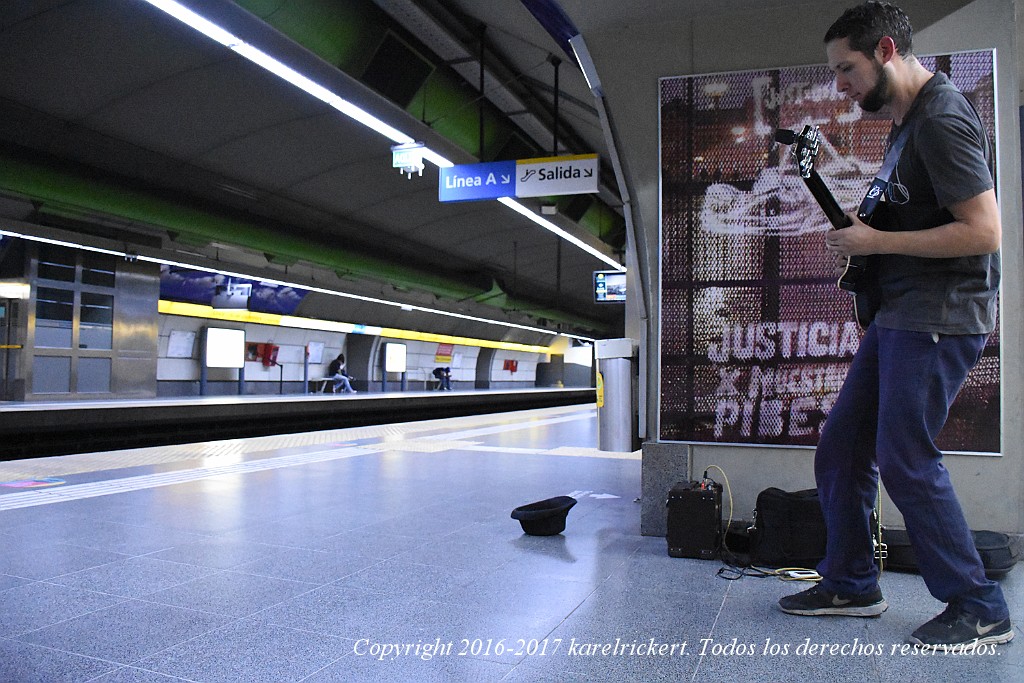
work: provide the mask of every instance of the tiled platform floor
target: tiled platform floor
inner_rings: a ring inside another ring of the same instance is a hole
[[[596,422],[592,409],[568,408],[182,447],[180,460],[144,450],[122,452],[124,468],[112,469],[109,454],[70,456],[62,468],[43,462],[0,463],[0,481],[37,476],[63,478],[62,485],[30,490],[0,487],[0,682],[73,681],[119,682],[536,681],[1024,681],[1024,639],[996,648],[994,654],[916,655],[893,651],[912,629],[941,609],[917,576],[887,573],[882,582],[891,609],[879,619],[805,618],[784,615],[774,607],[778,597],[804,587],[772,578],[727,581],[715,576],[719,563],[668,558],[664,539],[639,536],[640,461],[633,455],[596,452]],[[563,536],[527,537],[508,513],[518,505],[565,493],[579,497]],[[1024,615],[1024,569],[1018,568],[1002,581],[1016,616]],[[807,654],[806,644],[846,645],[846,654]]]

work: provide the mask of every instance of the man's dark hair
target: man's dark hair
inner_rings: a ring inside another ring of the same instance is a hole
[[[871,59],[879,42],[883,37],[888,36],[892,38],[900,55],[906,57],[912,53],[912,36],[913,30],[908,17],[899,7],[888,3],[872,1],[847,9],[841,17],[834,22],[825,35],[824,42],[828,43],[838,39],[848,38],[851,49],[859,51]]]

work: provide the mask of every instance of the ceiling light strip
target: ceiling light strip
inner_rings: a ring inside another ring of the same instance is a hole
[[[177,2],[170,0],[146,0],[150,4],[175,18],[217,42],[229,47],[240,42],[237,37]]]
[[[416,311],[504,327],[550,335],[562,336],[588,342],[596,341],[592,337],[558,332],[542,328],[408,304],[313,286],[296,283],[238,272],[221,270],[193,264],[119,250],[114,250],[8,230],[0,228],[0,235],[24,239],[59,246],[122,257],[129,260],[134,260],[218,274],[227,277],[236,277],[255,281],[271,285],[283,286],[366,302],[400,308],[407,311]]]
[[[577,238],[543,217],[535,213],[528,208],[508,197],[501,197],[498,201],[523,216],[597,258],[617,270],[625,272],[626,268],[615,260]]]
[[[414,142],[414,138],[393,127],[267,54],[173,0],[144,0],[150,4],[235,52],[241,56],[297,87],[353,119],[399,144]],[[620,271],[627,270],[621,264],[518,203],[509,198],[500,198],[499,201],[536,224]],[[429,148],[424,148],[423,158],[441,168],[454,167],[453,162]]]
[[[431,162],[440,168],[449,168],[455,165],[454,163],[431,149],[425,147],[422,154],[422,158]]]

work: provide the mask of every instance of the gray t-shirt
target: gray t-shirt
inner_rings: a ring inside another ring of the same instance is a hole
[[[982,124],[972,106],[949,82],[945,74],[937,73],[921,90],[901,128],[894,126],[890,139],[894,139],[903,127],[910,127],[909,136],[896,168],[891,175],[884,202],[879,204],[872,225],[883,230],[898,231],[926,229],[954,221],[947,207],[993,188],[990,145]],[[991,332],[995,326],[997,293],[1000,279],[1000,257],[996,254],[951,258],[926,258],[898,255],[876,256],[882,301],[875,322],[885,328],[948,334],[974,334]]]

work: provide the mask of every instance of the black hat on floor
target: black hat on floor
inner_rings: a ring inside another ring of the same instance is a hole
[[[512,511],[511,518],[519,520],[525,534],[543,536],[560,534],[565,528],[567,515],[570,509],[577,503],[576,499],[569,496],[560,496],[518,507]]]

